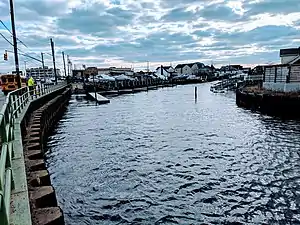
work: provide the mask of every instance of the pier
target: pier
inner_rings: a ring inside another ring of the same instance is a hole
[[[90,97],[98,103],[101,104],[111,103],[109,102],[111,101],[98,93],[90,93],[92,92],[88,93],[89,97]]]

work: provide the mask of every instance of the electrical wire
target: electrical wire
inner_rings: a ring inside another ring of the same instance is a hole
[[[29,55],[23,51],[18,48],[16,49],[19,50],[18,54],[32,59],[42,63],[42,60],[40,60],[36,58]],[[5,39],[11,46],[15,46],[3,35],[0,31],[0,34],[4,40]],[[46,54],[52,57],[52,54],[46,52],[44,53],[42,54]],[[14,53],[13,51],[7,50],[9,52]],[[20,53],[21,52],[23,53]]]
[[[17,49],[21,52],[23,53],[17,53],[19,54],[35,60],[41,62],[42,62],[42,61],[36,58],[29,55],[23,51],[18,48]],[[3,38],[4,39],[12,46],[14,46],[1,32],[0,34]],[[13,51],[9,51],[8,49],[8,52],[15,53]]]
[[[12,36],[14,36],[7,26],[6,26],[2,20],[0,20],[0,22]],[[16,38],[17,40],[27,48],[29,47],[22,41],[18,38]]]
[[[0,34],[3,38],[4,39],[11,45],[13,46],[13,45],[0,31]]]
[[[38,59],[27,54],[19,53],[18,54],[32,59],[42,63],[42,61]],[[13,51],[7,50],[8,52],[15,53]]]

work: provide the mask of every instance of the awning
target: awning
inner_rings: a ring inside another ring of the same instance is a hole
[[[127,80],[131,80],[132,81],[136,79],[130,77],[123,74],[121,75],[113,77],[116,78],[114,79],[120,81]]]
[[[105,74],[102,74],[98,76],[99,78],[99,80],[108,81],[115,81],[116,79],[115,78]]]

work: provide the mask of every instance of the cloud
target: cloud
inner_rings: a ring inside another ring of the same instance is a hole
[[[60,16],[67,12],[68,8],[68,3],[67,1],[59,0],[46,0],[42,1],[38,0],[31,0],[27,1],[17,3],[18,9],[16,16],[22,14],[22,19],[24,19],[31,15],[30,14],[42,16],[48,16],[55,17]]]
[[[227,20],[234,21],[242,20],[243,16],[238,14],[230,7],[224,4],[212,4],[204,8],[200,11],[198,15],[206,19],[206,20],[225,21],[229,21]]]
[[[187,10],[187,8],[183,7],[179,8],[176,8],[172,9],[169,13],[163,16],[162,19],[164,21],[189,21],[194,19],[195,18],[195,14],[192,12]]]
[[[300,1],[296,0],[265,0],[263,1],[244,1],[244,6],[247,12],[246,14],[249,15],[255,15],[265,13],[279,14],[283,14],[295,12],[299,12],[300,6]]]
[[[273,41],[282,40],[286,42],[290,41],[300,35],[300,30],[298,30],[292,27],[288,26],[280,26],[270,25],[268,26],[258,27],[254,29],[247,32],[221,33],[223,34],[218,35],[217,37],[223,41],[225,41],[231,45],[239,45],[254,44],[258,44],[265,45]]]
[[[84,64],[94,66],[121,66],[130,65],[134,62],[142,68],[146,66],[146,61],[150,61],[153,68],[158,65],[163,64],[198,61],[209,64],[213,61],[219,64],[230,62],[244,64],[258,64],[268,61],[279,62],[278,52],[280,48],[291,47],[298,47],[300,43],[300,11],[300,1],[295,0],[171,0],[88,0],[17,0],[15,4],[15,11],[17,35],[28,47],[23,46],[19,41],[18,48],[36,57],[40,57],[40,52],[50,52],[49,38],[54,38],[58,67],[62,67],[61,51],[68,54],[73,63],[79,65]],[[10,20],[8,0],[0,0],[0,18],[10,28]],[[0,61],[0,72],[14,69],[13,54],[9,54],[9,62]],[[12,46],[1,38],[0,43],[0,53],[7,49],[12,51]],[[0,32],[11,41],[11,35],[0,25]],[[40,65],[40,63],[28,60],[28,66]],[[27,60],[25,56],[20,56],[20,64]],[[46,57],[46,63],[51,66],[51,57]]]
[[[117,26],[125,26],[131,23],[134,17],[134,12],[116,7],[105,10],[101,10],[106,6],[99,4],[94,4],[93,8],[81,9],[74,9],[69,13],[63,16],[57,20],[57,24],[61,29],[68,30],[76,30],[83,33],[92,34],[100,36],[113,36],[117,35],[119,31]]]

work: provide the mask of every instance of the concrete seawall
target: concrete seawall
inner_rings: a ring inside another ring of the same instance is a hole
[[[300,119],[300,97],[299,93],[293,93],[295,92],[288,93],[267,91],[262,89],[255,89],[248,88],[250,89],[244,88],[246,89],[240,89],[236,91],[236,102],[237,106],[252,110],[253,111],[257,111],[267,115],[279,117],[285,119]]]
[[[50,177],[45,164],[44,158],[45,144],[50,133],[65,111],[67,105],[71,95],[71,89],[67,88],[51,95],[46,96],[33,103],[23,119],[21,126],[23,141],[24,154],[29,198],[32,223],[34,225],[60,225],[64,224],[63,212],[58,206],[55,191],[51,184]]]

